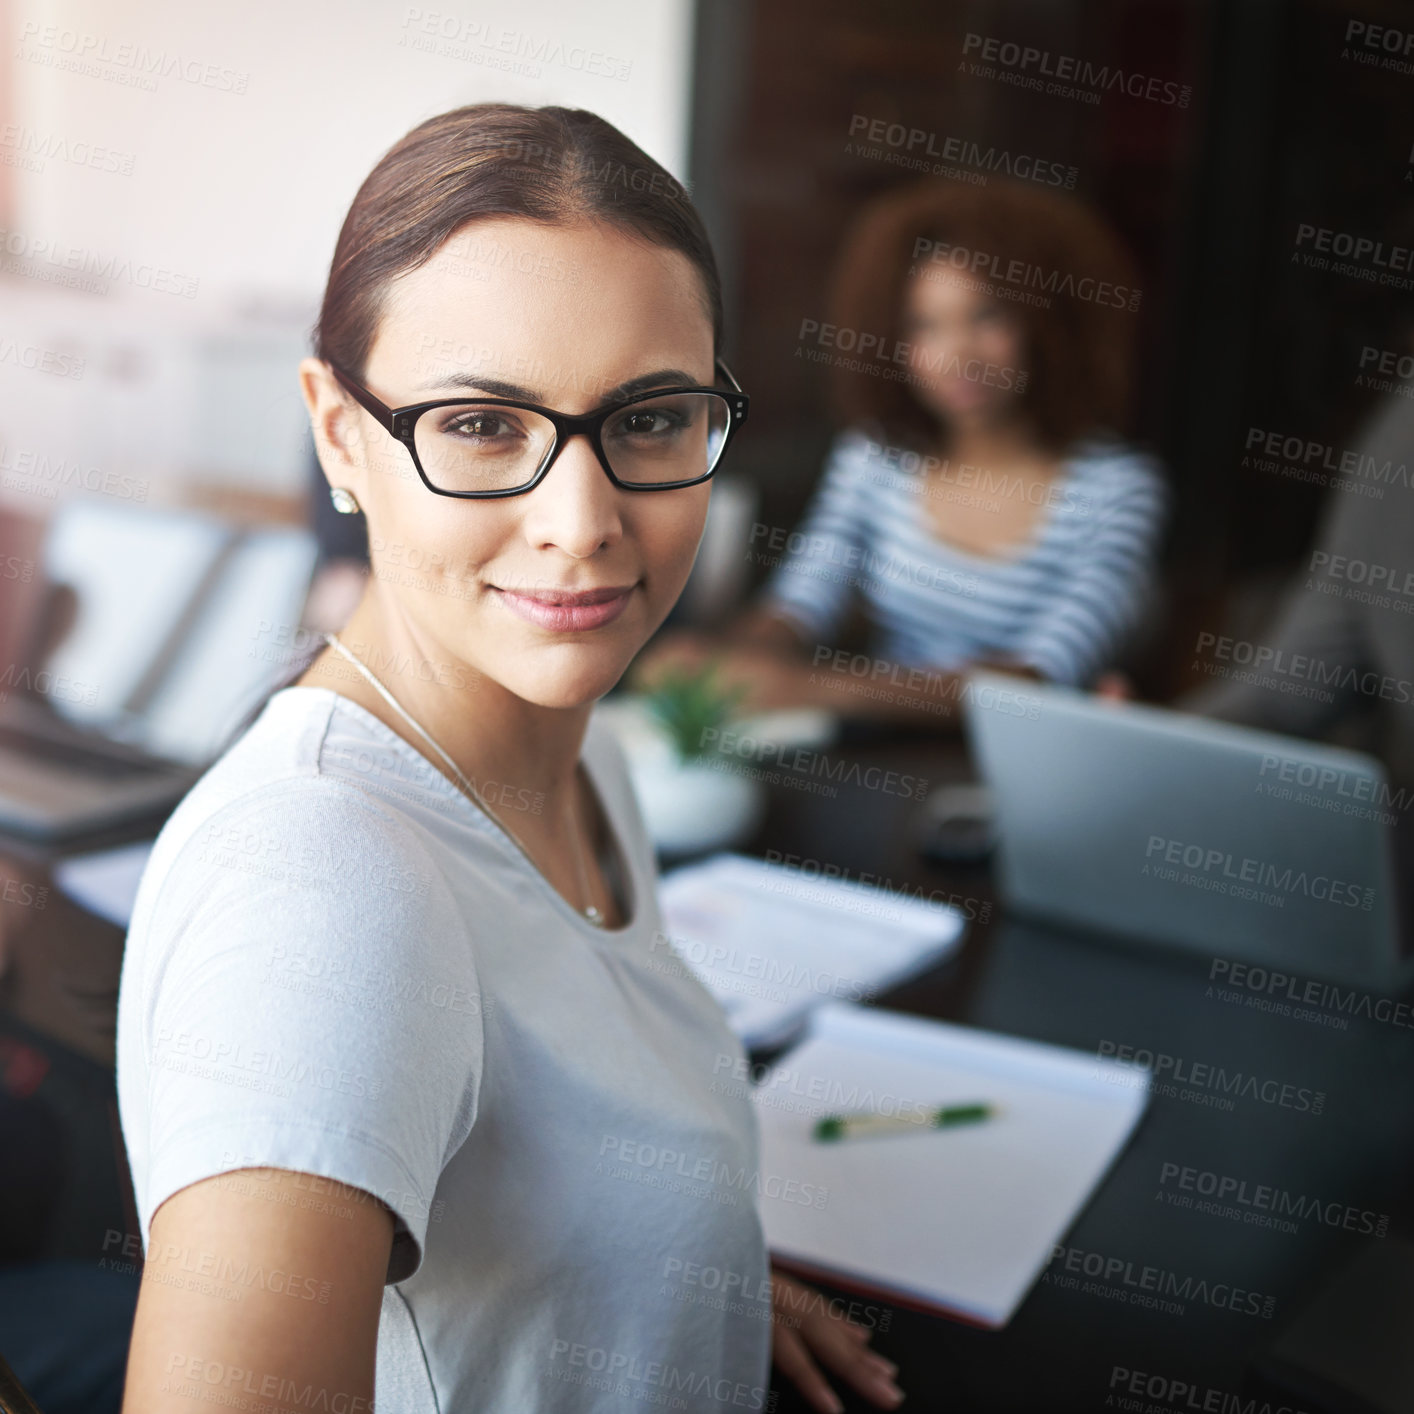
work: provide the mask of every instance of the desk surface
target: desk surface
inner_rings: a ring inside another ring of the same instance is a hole
[[[898,796],[841,783],[833,797],[773,782],[768,815],[748,851],[774,851],[877,876],[894,887],[951,894],[975,919],[961,950],[937,968],[877,1000],[887,1007],[1097,1052],[1104,1043],[1142,1048],[1171,1059],[1166,1072],[1203,1065],[1258,1079],[1243,1097],[1180,1081],[1155,1094],[1135,1136],[1008,1327],[993,1333],[898,1309],[872,1344],[899,1364],[906,1409],[964,1411],[1104,1410],[1118,1368],[1240,1395],[1249,1365],[1316,1290],[1375,1238],[1367,1229],[1387,1217],[1390,1236],[1414,1231],[1414,1027],[1326,1011],[1307,1017],[1257,1009],[1209,980],[1212,957],[1126,945],[1006,916],[984,866],[942,866],[922,859],[914,843],[921,805]],[[926,776],[931,784],[975,778],[960,742],[863,740],[840,747],[846,759]],[[1284,1229],[1247,1220],[1273,1211],[1199,1192],[1223,1181],[1283,1191]],[[1183,1193],[1166,1164],[1207,1176]],[[807,1407],[778,1383],[780,1414]],[[849,1410],[873,1407],[841,1390]],[[1159,1282],[1173,1293],[1152,1305]]]

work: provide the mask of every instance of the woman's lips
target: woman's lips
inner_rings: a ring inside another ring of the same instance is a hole
[[[939,387],[939,397],[952,406],[970,409],[989,400],[992,394],[990,389],[972,380],[960,379],[950,379]]]
[[[493,587],[501,601],[518,616],[544,629],[556,632],[579,631],[597,628],[613,621],[622,613],[635,586],[627,586],[575,592],[538,591],[529,594]]]

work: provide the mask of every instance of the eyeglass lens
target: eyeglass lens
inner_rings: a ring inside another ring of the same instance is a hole
[[[555,441],[555,425],[542,415],[525,409],[471,402],[430,409],[417,419],[413,443],[427,479],[440,490],[467,492],[511,490],[532,481],[549,456]],[[601,438],[604,454],[616,479],[634,485],[664,484],[707,476],[719,459],[732,413],[727,400],[712,393],[674,393],[637,402],[614,413],[603,425]]]

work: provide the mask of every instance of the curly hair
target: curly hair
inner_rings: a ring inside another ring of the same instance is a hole
[[[885,193],[864,208],[849,231],[831,282],[830,307],[839,330],[883,330],[890,345],[899,346],[907,281],[933,270],[961,275],[1014,311],[1023,333],[1026,379],[1018,394],[1044,446],[1059,453],[1086,435],[1126,432],[1137,309],[1140,303],[1135,264],[1108,225],[1080,200],[1053,189],[993,178],[984,188],[930,178]],[[907,377],[886,376],[862,359],[837,360],[831,369],[833,403],[846,423],[876,426],[891,441],[922,447],[947,442],[950,430],[937,413],[921,404]]]

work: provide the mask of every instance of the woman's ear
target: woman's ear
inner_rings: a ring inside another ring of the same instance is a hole
[[[363,431],[361,425],[362,409],[345,396],[325,361],[310,357],[302,360],[299,366],[300,385],[308,413],[317,455],[321,466],[331,486],[348,487],[362,503],[365,462]]]

